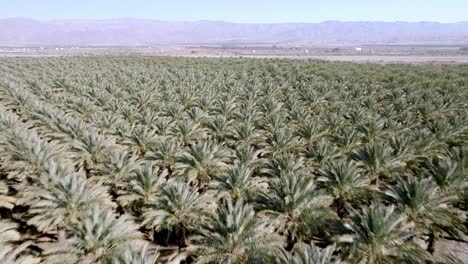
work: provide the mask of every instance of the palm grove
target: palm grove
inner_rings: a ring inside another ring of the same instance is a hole
[[[464,65],[361,65],[342,63],[275,60],[221,59],[182,59],[108,56],[104,57],[30,58],[2,58],[0,66],[0,263],[365,263],[463,263],[462,259],[448,251],[438,252],[441,241],[457,241],[466,246],[468,143],[468,67]]]

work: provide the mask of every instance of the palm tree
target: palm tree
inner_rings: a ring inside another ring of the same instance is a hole
[[[241,124],[235,125],[229,136],[230,139],[229,144],[232,145],[247,145],[258,146],[262,140],[263,138],[261,133],[259,133],[259,130],[255,128],[255,126],[250,122],[242,122]]]
[[[440,234],[447,233],[452,237],[459,238],[462,230],[463,222],[459,214],[451,205],[459,198],[455,195],[447,195],[441,192],[438,186],[435,185],[430,178],[417,178],[411,176],[404,180],[399,177],[397,185],[387,187],[383,194],[384,199],[394,204],[401,212],[407,216],[408,220],[415,224],[415,229],[422,234],[428,235],[429,238],[427,251],[433,255],[435,248],[435,243],[437,238]]]
[[[340,157],[341,155],[337,147],[332,144],[332,143],[322,139],[315,144],[311,146],[309,146],[304,150],[304,154],[310,164],[318,168],[322,167],[325,163],[330,162]]]
[[[155,120],[152,125],[153,125],[156,131],[158,136],[163,138],[167,137],[173,125],[172,120],[169,118],[158,116],[158,119]]]
[[[274,230],[269,226],[267,222],[262,221],[255,216],[255,212],[251,206],[244,204],[242,198],[234,202],[228,195],[223,206],[219,208],[216,215],[211,218],[208,223],[202,224],[198,235],[195,235],[190,238],[190,246],[188,250],[196,256],[195,263],[225,263],[229,264],[240,263],[262,263],[267,259],[271,258],[275,251],[281,247],[283,243],[283,239],[272,231]]]
[[[76,161],[79,166],[85,170],[87,175],[90,176],[91,170],[96,169],[97,165],[105,161],[108,155],[112,153],[112,149],[111,146],[113,142],[106,138],[98,134],[90,133],[85,133],[83,137],[81,137],[76,141],[71,144],[70,151],[70,156]]]
[[[267,160],[263,165],[260,171],[265,176],[273,178],[286,178],[291,175],[300,174],[305,170],[304,159],[296,156],[292,154],[284,154]]]
[[[181,148],[180,144],[176,141],[167,139],[167,140],[159,140],[151,150],[146,156],[147,159],[156,161],[156,164],[162,168],[167,169],[170,175],[174,171],[174,166],[177,160],[177,156],[176,156],[179,152]]]
[[[236,104],[234,98],[229,98],[229,100],[217,100],[217,102],[213,110],[218,114],[222,115],[223,116],[227,119],[230,119],[236,112]]]
[[[267,137],[267,142],[264,147],[265,153],[266,153],[274,157],[275,156],[286,153],[297,153],[299,146],[298,138],[294,136],[289,129],[281,128],[274,131],[271,135]]]
[[[214,191],[222,194],[225,193],[229,194],[233,199],[243,198],[248,201],[254,199],[255,195],[267,189],[268,185],[266,179],[261,177],[257,177],[253,176],[253,169],[247,167],[243,164],[239,163],[235,163],[234,165],[218,176],[216,176],[210,184],[210,187],[214,189]]]
[[[137,111],[135,106],[126,104],[119,108],[119,112],[124,118],[126,120],[130,123],[134,123],[136,121],[137,115]]]
[[[120,151],[114,151],[110,157],[106,157],[106,161],[102,163],[98,164],[96,171],[96,176],[89,179],[95,181],[101,184],[108,185],[112,186],[114,188],[122,186],[123,180],[133,173],[136,169],[140,167],[142,161],[138,158],[136,154],[127,151],[124,150]]]
[[[266,131],[271,135],[277,133],[277,131],[281,129],[285,130],[284,124],[288,122],[286,118],[286,115],[282,112],[278,112],[270,115],[266,115],[262,120],[262,128]],[[283,135],[284,133],[286,131],[283,131]]]
[[[4,152],[0,155],[3,161],[4,170],[9,171],[9,177],[24,176],[29,176],[32,174],[41,175],[44,171],[44,165],[49,161],[56,160],[63,155],[63,149],[62,147],[51,142],[46,143],[39,138],[36,134],[28,133],[18,127],[12,130],[6,131],[2,134],[2,138],[0,140],[4,146]]]
[[[186,145],[205,139],[207,135],[205,129],[201,128],[199,123],[196,123],[190,119],[185,118],[177,123],[170,129],[169,133],[174,139]]]
[[[333,113],[328,113],[322,114],[321,118],[320,118],[324,124],[327,130],[332,131],[329,133],[332,133],[336,131],[341,127],[342,127],[345,121],[341,114],[336,112],[331,112]]]
[[[212,141],[198,143],[190,145],[189,149],[181,154],[177,158],[177,162],[175,165],[175,169],[178,173],[180,175],[185,178],[190,182],[200,186],[203,186],[207,184],[213,176],[224,171],[227,167],[227,163],[229,159],[229,153],[224,147],[224,146]]]
[[[393,151],[388,145],[381,143],[369,143],[351,153],[351,157],[355,160],[359,162],[367,172],[371,175],[373,179],[379,180],[381,178],[392,178],[392,174],[397,171],[402,169],[406,164],[406,163],[393,155]]]
[[[154,109],[144,109],[143,111],[139,113],[136,117],[138,120],[140,125],[147,127],[151,129],[154,129],[154,124],[158,121],[159,115],[158,117],[158,112],[153,110]]]
[[[297,134],[300,138],[302,140],[307,144],[312,144],[322,138],[327,132],[320,124],[319,122],[310,120],[306,120],[303,124],[299,125],[298,129]]]
[[[155,94],[153,92],[150,88],[144,87],[143,88],[143,89],[136,91],[135,92],[131,94],[131,98],[130,99],[135,106],[136,106],[136,111],[141,112],[145,110],[147,105],[152,101]]]
[[[334,216],[329,207],[332,201],[331,197],[323,195],[316,187],[312,180],[302,173],[298,173],[285,175],[278,179],[272,179],[270,182],[271,193],[259,194],[256,203],[259,208],[263,209],[263,214],[267,216],[269,221],[273,222],[279,233],[287,237],[288,241],[288,249],[292,248],[295,243],[299,241],[309,241],[313,237],[320,234],[327,236],[327,227],[326,220],[333,220]]]
[[[180,105],[174,104],[170,104],[163,108],[163,115],[169,117],[173,120],[175,121],[179,121],[182,117],[184,111],[184,107]]]
[[[465,179],[463,164],[461,164],[455,160],[448,158],[444,158],[430,163],[427,167],[427,172],[433,179],[442,191],[446,192],[455,193],[460,192],[464,187],[465,189],[468,185]]]
[[[340,128],[339,128],[337,132],[331,136],[334,143],[336,143],[339,148],[342,155],[348,155],[361,144],[361,138],[356,131],[356,130],[350,128],[350,127],[345,126]]]
[[[343,217],[345,214],[345,206],[352,202],[355,205],[362,204],[375,188],[370,184],[371,180],[366,175],[362,173],[362,170],[357,167],[355,163],[342,160],[336,160],[326,164],[324,168],[319,171],[320,176],[318,180],[328,192],[330,194],[334,197],[334,203],[337,209],[338,216]]]
[[[361,105],[348,109],[347,113],[343,116],[351,122],[351,124],[355,124],[355,125],[359,123],[365,119],[367,115],[366,111]]]
[[[160,255],[157,249],[151,249],[149,243],[146,243],[141,249],[140,251],[135,250],[130,248],[125,249],[125,251],[121,255],[110,261],[110,263],[119,264],[155,264],[159,262],[159,257]]]
[[[207,118],[207,114],[204,111],[197,107],[192,107],[187,111],[186,112],[190,120],[197,124],[204,123],[204,122]]]
[[[19,113],[25,109],[34,99],[30,94],[20,87],[15,83],[10,82],[9,84],[3,84],[0,92],[4,101],[3,104],[14,112]]]
[[[351,208],[350,209],[351,216],[350,223],[345,225],[351,232],[350,237],[346,239],[342,238],[341,241],[349,244],[350,250],[350,254],[349,258],[351,262],[362,263],[400,263],[404,262],[409,263],[425,263],[426,256],[423,250],[409,240],[414,234],[412,231],[412,225],[406,221],[406,216],[395,212],[395,206],[384,207],[380,202],[370,204],[370,207],[364,207],[361,212]]]
[[[261,106],[262,112],[263,112],[267,115],[273,115],[277,113],[281,110],[282,106],[282,103],[278,101],[275,97],[271,95],[271,93],[267,95],[262,102]]]
[[[116,135],[117,135],[116,127],[122,126],[121,125],[126,122],[122,118],[115,114],[111,112],[97,112],[99,113],[95,113],[92,117],[92,123],[107,136]]]
[[[215,138],[215,139],[220,141],[225,140],[228,134],[230,129],[233,122],[232,120],[227,120],[224,116],[220,115],[215,116],[215,117],[208,120],[205,125],[211,133]]]
[[[56,110],[51,107],[46,106],[41,104],[38,104],[29,111],[32,119],[32,123],[37,126],[39,130],[49,138],[65,143],[68,143],[70,139],[76,139],[82,136],[84,131],[90,128],[82,121],[78,120],[69,115],[66,115],[62,112]]]
[[[72,226],[68,233],[65,241],[60,241],[44,246],[44,250],[43,254],[48,263],[63,263],[67,262],[76,263],[112,263],[111,261],[117,258],[129,248],[137,250],[142,243],[141,234],[137,231],[137,227],[130,219],[128,215],[123,215],[118,218],[112,211],[98,206],[95,206],[88,211],[83,219]]]
[[[258,167],[262,162],[262,160],[258,157],[264,152],[261,150],[255,150],[252,146],[246,145],[241,145],[236,148],[235,152],[234,157],[235,162],[237,162],[249,168],[253,168],[254,169]]]
[[[374,142],[384,137],[386,133],[384,129],[383,129],[385,124],[383,120],[381,120],[374,118],[369,118],[364,121],[360,123],[356,126],[357,131],[358,131],[364,135],[364,142]]]
[[[201,195],[198,189],[190,187],[188,184],[176,181],[170,181],[159,189],[159,194],[150,203],[148,208],[143,215],[143,224],[150,227],[156,231],[168,231],[170,237],[171,233],[176,235],[178,246],[182,247],[186,245],[186,235],[187,231],[194,229],[202,222],[204,218],[213,208],[215,200],[209,195],[205,194]],[[168,236],[166,243],[170,238]]]
[[[28,224],[36,226],[38,230],[48,232],[62,229],[80,222],[85,212],[91,207],[99,204],[109,206],[113,206],[109,195],[106,188],[100,185],[90,184],[83,174],[73,172],[63,167],[65,165],[52,163],[48,165],[48,178],[40,180],[37,185],[26,185],[20,192],[20,198],[18,202],[29,206],[28,214],[32,217],[28,220]]]
[[[133,126],[129,134],[123,143],[129,146],[130,149],[137,151],[140,155],[144,155],[157,141],[157,137],[156,130],[152,130],[147,127],[143,125]]]
[[[159,189],[166,181],[167,175],[167,171],[160,171],[159,167],[154,167],[150,164],[147,163],[140,168],[136,169],[128,178],[124,189],[119,192],[119,196],[117,199],[120,205],[125,206],[123,207],[129,206],[135,210],[140,211],[145,207],[149,205],[150,201],[154,200],[159,193]]]
[[[321,249],[312,243],[308,244],[302,243],[298,243],[291,252],[282,249],[280,254],[278,256],[275,263],[282,264],[321,264],[340,263],[333,255],[335,249],[335,245],[330,246],[324,249]]]

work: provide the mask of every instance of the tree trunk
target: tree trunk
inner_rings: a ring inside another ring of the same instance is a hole
[[[435,236],[433,233],[430,233],[428,239],[428,244],[427,251],[432,255],[434,254],[435,250],[435,245],[436,241]]]
[[[338,217],[342,219],[345,218],[347,214],[344,204],[340,199],[336,199],[334,203],[336,208]]]
[[[90,178],[91,176],[91,169],[89,167],[87,160],[85,160],[83,164],[84,169],[86,177],[86,178]]]
[[[286,249],[287,251],[291,251],[294,247],[296,242],[294,239],[293,240],[291,235],[288,235],[287,238],[287,242]]]
[[[179,251],[183,248],[187,247],[186,246],[186,231],[184,227],[181,227],[180,231],[178,232],[177,233],[178,239],[178,243]]]

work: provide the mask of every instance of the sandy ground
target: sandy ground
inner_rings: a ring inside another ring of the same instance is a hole
[[[304,48],[228,48],[190,47],[171,47],[153,47],[131,48],[122,47],[118,48],[47,48],[0,48],[0,57],[46,57],[69,56],[123,55],[158,56],[184,57],[231,58],[239,58],[280,59],[317,60],[350,62],[363,63],[412,63],[417,64],[432,63],[455,64],[468,64],[468,52],[460,52],[456,50],[406,49],[399,49],[369,50],[361,52],[356,52],[349,48],[336,51],[336,49],[318,48],[305,50]]]
[[[244,55],[240,56],[232,55],[218,55],[208,54],[186,55],[171,54],[167,56],[184,57],[196,57],[219,58],[240,58],[238,57],[247,58],[274,59],[286,59],[309,60],[341,61],[344,62],[369,63],[417,63],[415,64],[424,63],[464,64],[468,64],[468,56],[419,56],[405,55],[401,56],[385,55],[343,55],[323,56],[319,55],[305,56],[298,55],[294,56],[286,55]]]
[[[148,54],[142,54],[138,53],[138,55],[143,55],[159,57],[167,56],[172,57],[201,58],[241,58],[264,59],[281,59],[304,60],[312,60],[335,61],[345,62],[366,63],[391,64],[393,63],[414,64],[425,64],[429,63],[444,64],[468,64],[468,56],[416,56],[408,55],[398,56],[388,55],[384,56],[380,55],[345,55],[323,56],[319,55],[315,56],[287,55],[227,55],[203,54],[196,54],[192,55],[186,54],[166,54],[162,55]],[[92,56],[103,55],[105,54],[4,54],[0,53],[0,57],[51,57],[74,56],[78,56],[82,55],[87,56]],[[106,53],[105,55],[114,55],[113,53]],[[117,53],[116,55],[123,55],[125,54]]]

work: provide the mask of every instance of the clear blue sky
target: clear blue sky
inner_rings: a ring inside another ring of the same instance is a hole
[[[71,18],[94,19],[119,18],[144,18],[177,21],[212,20],[219,20],[237,22],[265,23],[278,22],[319,22],[327,20],[357,21],[361,20],[380,21],[429,21],[452,22],[468,20],[468,0],[327,0],[286,0],[282,1],[254,0],[154,0],[49,0],[0,0],[0,17],[27,17],[41,19],[56,19]]]

